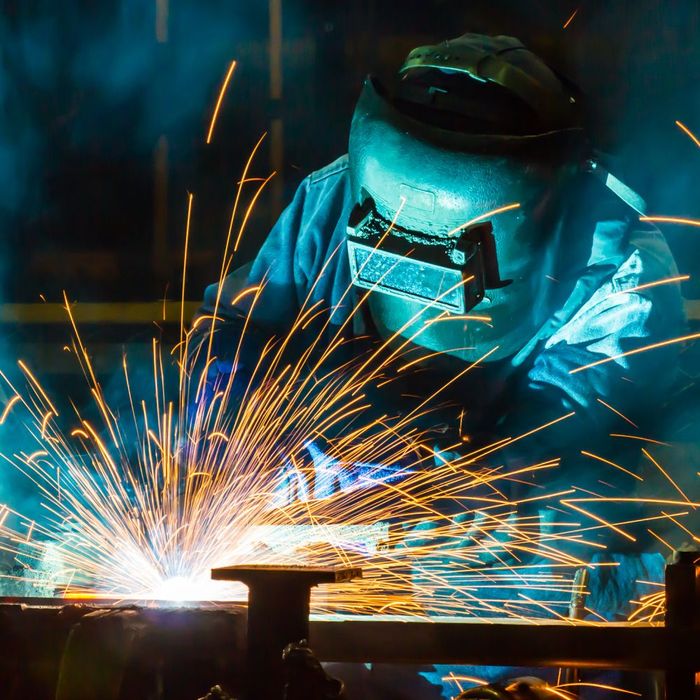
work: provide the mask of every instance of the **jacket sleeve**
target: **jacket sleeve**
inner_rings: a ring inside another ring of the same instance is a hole
[[[678,283],[653,284],[677,274],[671,257],[666,264],[659,264],[641,250],[635,250],[609,281],[601,285],[573,317],[542,345],[532,362],[513,404],[500,421],[498,437],[515,437],[570,413],[575,414],[560,423],[513,447],[508,453],[520,463],[542,461],[584,449],[593,451],[609,442],[609,433],[616,422],[624,420],[615,411],[641,425],[652,415],[676,379],[679,344],[659,345],[682,336],[685,327]],[[626,424],[624,432],[634,428]]]
[[[307,263],[304,246],[308,239],[304,234],[305,207],[307,203],[308,179],[304,179],[298,188],[291,203],[285,209],[268,235],[261,249],[252,264],[247,267],[247,276],[236,272],[227,276],[222,285],[217,308],[218,283],[211,284],[205,291],[204,302],[196,317],[212,315],[216,307],[218,316],[225,319],[235,319],[246,314],[250,309],[250,297],[235,301],[244,288],[262,284],[264,288],[261,296],[253,311],[256,322],[262,325],[280,326],[295,315],[307,283],[306,269]]]
[[[671,259],[667,265],[657,263],[641,250],[635,250],[612,278],[600,287],[577,313],[549,339],[536,357],[528,374],[527,389],[534,392],[555,391],[560,397],[563,409],[588,412],[600,398],[614,405],[622,411],[640,415],[659,400],[674,382],[676,375],[676,360],[679,348],[677,344],[644,349],[677,338],[683,333],[684,323],[678,283],[658,284],[678,273]]]
[[[329,304],[333,304],[332,269],[324,270],[341,227],[338,223],[342,218],[348,195],[345,158],[341,158],[326,168],[305,178],[298,188],[292,201],[279,218],[247,272],[237,271],[228,276],[220,287],[218,283],[210,285],[205,292],[204,301],[195,318],[195,328],[190,347],[195,353],[202,339],[214,332],[212,355],[218,358],[214,371],[226,372],[228,359],[235,351],[243,325],[247,321],[246,337],[251,339],[246,348],[254,352],[259,343],[275,334],[285,333],[293,323],[311,290]],[[241,295],[244,289],[258,286],[260,293]]]

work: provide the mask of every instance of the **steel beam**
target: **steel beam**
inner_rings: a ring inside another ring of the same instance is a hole
[[[310,589],[320,584],[338,583],[361,577],[361,568],[318,568],[271,566],[232,566],[212,570],[212,579],[242,582],[249,588],[247,627],[246,700],[278,700],[283,697],[284,685],[284,672],[282,653],[287,645],[309,639],[309,625]]]

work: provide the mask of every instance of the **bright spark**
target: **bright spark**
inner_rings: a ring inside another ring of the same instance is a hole
[[[4,424],[10,412],[15,404],[21,400],[21,396],[15,395],[9,400],[0,416],[0,425]]]
[[[700,220],[681,217],[665,216],[640,216],[639,220],[644,222],[663,223],[669,223],[692,226],[696,227],[700,227]]]
[[[700,338],[700,333],[695,333],[655,343],[611,356],[602,359],[574,369],[569,371],[569,374],[575,374],[597,366],[612,362],[625,357],[631,356],[652,350],[680,343],[693,341]]]
[[[229,83],[237,64],[236,60],[233,60],[230,65],[222,84],[212,116],[206,140],[206,145],[211,143],[215,126],[221,105]]]
[[[520,208],[521,204],[519,203],[512,203],[486,212],[476,217],[471,219],[450,231],[447,235],[451,236],[468,227],[474,224],[485,220],[492,216],[494,216],[509,211]]]
[[[627,294],[663,285],[684,282],[690,280],[690,275],[685,274],[659,280],[643,284],[633,287],[619,290],[614,292],[610,295],[611,297],[616,295]]]
[[[675,123],[695,144],[696,146],[700,147],[700,141],[692,131],[684,124],[678,120],[676,120]]]
[[[596,400],[602,405],[617,415],[621,418],[626,422],[635,428],[638,428],[639,426],[626,416],[606,402],[599,398]]]
[[[563,25],[562,29],[567,29],[579,11],[580,8],[576,8]]]

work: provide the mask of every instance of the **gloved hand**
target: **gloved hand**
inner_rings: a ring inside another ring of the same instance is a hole
[[[304,445],[305,454],[302,467],[297,466],[290,460],[285,461],[277,477],[272,507],[281,508],[293,502],[326,499],[341,493],[346,494],[358,489],[367,488],[401,479],[410,474],[410,468],[400,465],[386,465],[370,463],[360,463],[348,464],[342,462],[330,454],[328,449],[319,439],[307,441]]]
[[[523,545],[533,534],[533,529],[537,524],[536,519],[531,516],[521,525],[516,507],[510,501],[508,490],[508,483],[491,476],[492,473],[475,466],[460,467],[473,470],[473,477],[465,476],[463,493],[446,492],[444,502],[435,504],[443,515],[422,521],[407,531],[404,540],[405,547],[426,548],[433,554],[439,549],[446,559],[464,557],[475,567],[483,567],[495,564],[515,564],[524,556]],[[465,458],[454,449],[446,450],[442,443],[434,445],[434,461],[439,474]],[[483,471],[483,478],[478,474]]]

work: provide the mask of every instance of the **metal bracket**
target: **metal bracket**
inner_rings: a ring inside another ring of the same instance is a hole
[[[282,653],[287,645],[307,640],[309,636],[310,592],[312,587],[322,584],[346,582],[362,576],[361,568],[316,568],[273,566],[230,566],[212,570],[212,580],[240,581],[249,588],[247,631],[246,700],[279,700],[283,697],[284,685],[284,671]]]

